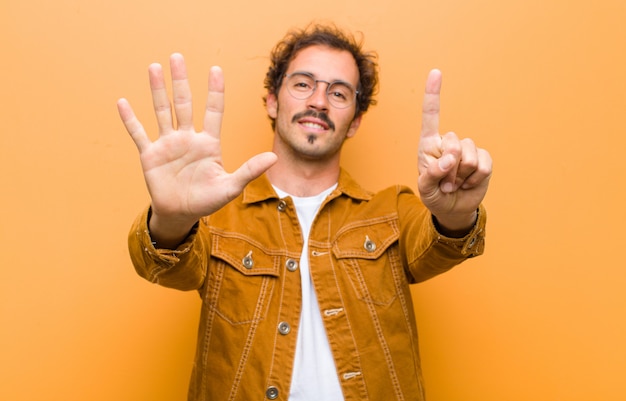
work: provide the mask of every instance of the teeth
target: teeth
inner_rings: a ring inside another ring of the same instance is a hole
[[[302,123],[303,126],[318,129],[324,129],[324,127],[322,125],[310,122],[306,122]]]

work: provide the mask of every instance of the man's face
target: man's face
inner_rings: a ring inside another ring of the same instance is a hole
[[[276,95],[268,95],[267,102],[268,115],[275,119],[276,126],[275,131],[274,151],[280,154],[290,153],[299,158],[319,160],[337,157],[344,141],[354,135],[360,123],[360,117],[354,118],[356,102],[346,108],[337,108],[330,104],[326,92],[328,84],[320,81],[313,94],[305,99],[298,99],[289,94],[284,80]],[[328,82],[341,81],[348,83],[354,88],[358,88],[359,72],[355,60],[349,52],[316,45],[301,50],[291,62],[286,72],[287,75],[298,72],[311,74],[315,79]]]

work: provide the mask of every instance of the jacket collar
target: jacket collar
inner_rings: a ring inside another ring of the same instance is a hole
[[[265,173],[263,175],[249,183],[244,189],[243,194],[243,204],[249,204],[264,201],[270,199],[278,199],[278,197]],[[336,194],[341,194],[357,200],[371,200],[372,194],[364,189],[342,168],[340,172]]]

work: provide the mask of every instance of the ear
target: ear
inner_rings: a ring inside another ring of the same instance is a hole
[[[363,114],[359,115],[353,119],[346,135],[347,138],[351,138],[356,135],[356,133],[360,125],[362,118]]]
[[[278,107],[277,103],[277,99],[275,94],[268,93],[267,97],[266,98],[266,109],[267,113],[270,118],[275,119],[277,118],[277,111]]]

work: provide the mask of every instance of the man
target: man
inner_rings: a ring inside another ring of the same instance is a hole
[[[221,161],[220,138],[224,85],[220,68],[210,69],[208,98],[202,133],[193,130],[191,98],[183,57],[177,53],[170,57],[176,129],[174,124],[161,67],[155,64],[149,67],[150,82],[160,138],[152,143],[124,98],[117,102],[121,118],[138,148],[152,205],[137,219],[129,235],[130,256],[139,274],[152,282],[183,290],[197,290],[203,300],[195,361],[188,400],[424,400],[415,318],[408,284],[426,280],[483,251],[486,213],[481,205],[492,172],[490,154],[452,133],[438,134],[440,73],[434,69],[428,76],[423,107],[423,121],[418,153],[419,199],[406,187],[394,186],[375,194],[363,190],[340,166],[340,154],[344,142],[355,135],[375,91],[377,80],[375,56],[364,52],[352,37],[330,26],[312,26],[304,30],[291,32],[275,47],[266,80],[267,94],[264,101],[274,129],[273,150],[251,158],[232,174],[224,172]]]

